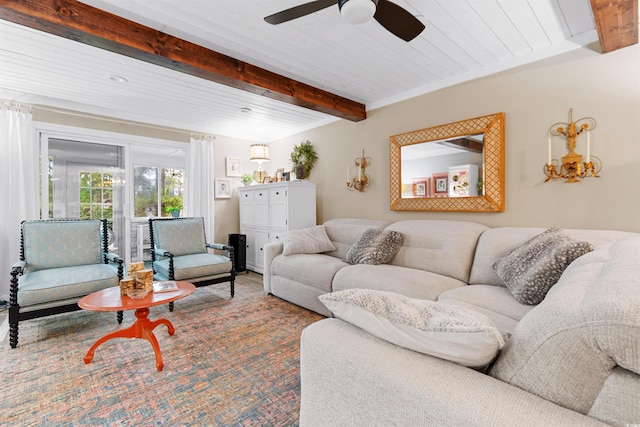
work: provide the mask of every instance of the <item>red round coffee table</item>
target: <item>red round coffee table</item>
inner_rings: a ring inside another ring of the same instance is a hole
[[[148,319],[149,307],[168,303],[190,295],[196,289],[193,284],[177,280],[178,290],[165,292],[151,292],[141,299],[133,299],[127,296],[120,296],[120,287],[112,287],[95,292],[82,298],[77,304],[83,309],[94,311],[112,311],[135,310],[136,321],[130,327],[112,332],[104,336],[95,342],[84,357],[86,365],[92,361],[94,352],[99,345],[113,338],[143,338],[150,342],[156,355],[156,365],[158,372],[163,370],[163,363],[159,345],[153,331],[160,324],[166,325],[170,336],[174,335],[175,329],[170,321],[164,318],[153,321]]]

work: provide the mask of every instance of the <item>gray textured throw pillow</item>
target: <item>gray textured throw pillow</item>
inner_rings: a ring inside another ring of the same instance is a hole
[[[375,229],[366,229],[354,244],[349,250],[346,256],[346,261],[352,264],[384,264],[391,261],[404,241],[404,234],[394,231]]]
[[[532,238],[521,245],[513,249],[493,264],[493,269],[519,303],[529,305],[539,304],[545,297],[550,288],[557,283],[565,269],[576,259],[594,249],[589,242],[572,240],[559,229],[551,228]]]

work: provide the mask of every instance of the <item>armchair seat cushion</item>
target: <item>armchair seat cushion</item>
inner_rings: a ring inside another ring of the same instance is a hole
[[[36,271],[20,276],[18,282],[18,304],[24,307],[49,302],[84,296],[96,291],[110,287],[119,285],[118,271],[113,266],[106,264],[92,264],[70,267],[56,268]]]
[[[174,266],[174,279],[179,280],[192,279],[202,277],[228,273],[232,270],[232,262],[228,257],[221,255],[208,253],[190,254],[189,255],[177,256],[173,258]],[[165,258],[154,262],[153,267],[156,274],[165,278],[169,278],[169,258]]]

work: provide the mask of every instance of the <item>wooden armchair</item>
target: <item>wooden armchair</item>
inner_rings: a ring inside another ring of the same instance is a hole
[[[198,217],[194,218],[149,218],[152,265],[154,272],[154,280],[177,280],[190,282],[197,286],[203,286],[230,281],[231,298],[234,294],[235,268],[234,264],[233,247],[226,245],[206,242],[204,218]],[[225,251],[226,255],[211,253],[209,249],[214,250]],[[173,303],[170,303],[170,310],[173,310]]]
[[[123,260],[115,254],[108,252],[107,220],[62,219],[64,220],[44,220],[22,221],[21,229],[20,261],[14,263],[11,269],[9,308],[10,346],[14,349],[18,343],[18,325],[20,321],[71,311],[78,310],[77,301],[82,297],[96,291],[118,285],[123,276]],[[118,324],[122,322],[122,311],[117,313]]]

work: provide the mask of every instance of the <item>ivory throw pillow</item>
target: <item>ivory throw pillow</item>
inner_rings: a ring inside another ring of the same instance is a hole
[[[362,289],[348,289],[322,295],[318,298],[336,317],[354,325],[381,339],[402,347],[458,363],[462,365],[476,368],[485,366],[493,360],[505,343],[504,338],[487,317],[482,314],[462,307],[426,300],[413,299],[392,292]]]
[[[328,236],[324,225],[289,231],[283,235],[283,255],[302,254],[313,254],[337,250]]]
[[[521,245],[513,249],[493,264],[493,269],[515,298],[520,304],[533,305],[539,304],[545,297],[550,288],[557,283],[565,269],[577,258],[593,250],[593,246],[589,242],[572,240],[558,228],[550,228],[544,232],[530,239]]]
[[[347,253],[345,260],[351,264],[385,264],[391,261],[398,251],[404,240],[404,234],[394,231],[375,229],[371,228],[364,231]]]

